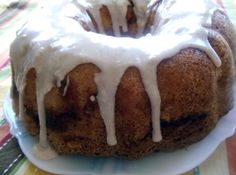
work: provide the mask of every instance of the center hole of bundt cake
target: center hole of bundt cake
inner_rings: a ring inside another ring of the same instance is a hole
[[[130,1],[131,2],[127,7],[126,13],[122,15],[118,12],[114,12],[109,9],[109,7],[105,5],[101,5],[101,8],[99,8],[99,12],[94,13],[93,9],[88,9],[86,10],[87,16],[87,18],[82,19],[78,17],[74,17],[82,26],[86,31],[93,32],[110,36],[119,37],[127,37],[138,38],[143,36],[151,32],[151,29],[153,25],[156,13],[156,9],[159,4],[159,3],[154,4],[149,10],[149,13],[145,12],[142,14],[136,10],[135,9],[135,5]],[[159,2],[161,1],[156,1]]]

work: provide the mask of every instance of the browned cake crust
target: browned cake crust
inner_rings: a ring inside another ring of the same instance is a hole
[[[114,146],[109,146],[106,141],[106,135],[104,123],[101,117],[97,100],[91,102],[90,97],[97,95],[97,89],[94,80],[95,73],[100,71],[97,66],[89,63],[87,64],[79,65],[66,75],[70,82],[64,97],[63,90],[66,85],[66,80],[62,81],[63,86],[59,88],[55,86],[45,97],[45,104],[48,138],[51,144],[56,151],[62,154],[67,153],[78,153],[87,155],[118,156],[129,158],[136,158],[145,155],[154,151],[163,151],[186,147],[204,138],[215,126],[220,117],[227,113],[232,108],[233,102],[232,90],[234,73],[232,52],[227,47],[234,48],[234,44],[232,40],[233,28],[227,16],[222,11],[216,11],[213,16],[212,21],[212,30],[210,30],[208,39],[210,43],[222,60],[222,67],[216,68],[209,57],[204,52],[194,48],[187,48],[182,50],[176,55],[161,62],[157,68],[157,79],[161,97],[161,121],[162,141],[156,143],[152,141],[151,107],[148,96],[144,88],[140,74],[138,69],[134,67],[129,67],[125,72],[120,82],[116,95],[115,107],[116,133],[118,144]],[[24,101],[25,112],[24,121],[29,132],[34,135],[38,135],[39,130],[36,98],[35,81],[37,76],[35,70],[31,68],[26,77],[26,83]],[[18,94],[13,81],[13,92],[15,106],[17,104]]]

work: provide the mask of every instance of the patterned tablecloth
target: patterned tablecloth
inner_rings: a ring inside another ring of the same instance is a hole
[[[40,7],[40,0],[1,0],[0,3],[0,174],[12,174],[23,175],[28,174],[41,175],[45,175],[50,174],[39,169],[28,161],[27,159],[21,151],[18,145],[17,141],[9,132],[9,125],[4,118],[3,108],[2,108],[4,100],[10,88],[11,82],[10,60],[9,57],[9,46],[13,39],[14,39],[16,30],[28,19],[32,16],[36,9]],[[199,175],[197,174],[206,175],[236,175],[236,134],[228,139],[220,145],[210,157],[200,165],[189,172],[185,173],[185,175]],[[218,4],[219,4],[226,10],[236,27],[236,0],[216,0]]]

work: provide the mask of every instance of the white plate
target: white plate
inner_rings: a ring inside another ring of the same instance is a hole
[[[178,150],[174,152],[165,153],[161,152],[155,153],[140,160],[123,160],[115,158],[96,158],[77,155],[71,156],[59,156],[53,160],[45,161],[37,159],[32,153],[32,148],[35,143],[37,143],[37,139],[29,135],[26,131],[21,121],[17,120],[15,114],[12,109],[12,104],[9,95],[4,102],[4,112],[8,121],[9,121],[11,128],[11,133],[16,137],[23,152],[28,159],[34,164],[41,169],[53,173],[71,175],[133,175],[131,174],[140,175],[174,175],[182,173],[192,169],[208,158],[222,141],[234,134],[236,126],[236,107],[220,120],[214,130],[203,140],[185,149]]]

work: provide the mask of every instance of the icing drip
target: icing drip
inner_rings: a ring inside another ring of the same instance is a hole
[[[23,120],[24,112],[24,103],[23,99],[24,95],[24,91],[20,92],[19,93],[19,120]]]
[[[162,140],[160,124],[160,112],[161,100],[157,84],[156,69],[156,63],[152,64],[151,61],[148,66],[147,65],[149,71],[144,71],[146,70],[141,69],[141,74],[145,89],[147,92],[150,99],[151,104],[152,120],[152,126],[153,130],[152,134],[152,138],[154,142],[157,142]],[[154,82],[152,83],[149,82]]]
[[[120,1],[114,0],[99,0],[101,1],[95,0],[74,0],[73,2],[77,7],[83,11],[89,11],[95,19],[98,25],[99,30],[98,33],[105,34],[104,28],[102,22],[100,11],[100,10],[104,4],[109,10],[112,20],[114,35],[119,37],[120,35],[121,37],[121,31],[123,32],[127,32],[128,30],[126,18],[128,5],[129,6],[134,5],[134,10],[137,17],[137,22],[139,31],[138,32],[138,36],[141,36],[144,27],[148,17],[148,15],[147,11],[150,0],[132,0],[133,4],[129,3],[132,1],[126,0],[118,0]],[[96,32],[93,27],[92,31]]]
[[[66,79],[66,86],[64,88],[63,92],[63,96],[65,96],[70,82],[70,80],[68,76]]]
[[[207,53],[217,67],[221,66],[221,60],[210,45],[208,41],[208,31],[206,27],[211,26],[211,16],[215,9],[215,5],[211,2],[206,0],[191,1],[187,0],[166,0],[162,2],[157,11],[158,18],[156,19],[151,33],[138,39],[124,37],[122,38],[107,36],[85,31],[77,21],[67,17],[79,15],[91,26],[91,22],[88,17],[83,15],[87,9],[93,9],[91,12],[96,20],[100,31],[102,31],[100,14],[98,15],[101,4],[105,4],[115,12],[111,16],[115,19],[119,18],[119,22],[115,22],[114,26],[122,26],[124,31],[126,29],[123,18],[125,10],[122,10],[122,15],[118,15],[115,9],[121,6],[122,3],[129,4],[128,1],[112,1],[104,0],[98,1],[92,0],[73,1],[73,3],[66,5],[66,1],[54,8],[50,9],[48,13],[41,13],[40,17],[36,16],[34,20],[28,23],[17,33],[17,38],[12,44],[10,54],[13,64],[16,86],[22,97],[25,84],[25,76],[29,69],[34,68],[37,74],[36,85],[37,102],[40,125],[40,144],[41,148],[48,148],[44,102],[44,96],[48,92],[55,86],[60,86],[60,83],[68,73],[79,64],[92,63],[96,65],[100,68],[101,72],[95,75],[95,80],[98,91],[97,99],[102,117],[103,118],[106,130],[108,145],[114,145],[117,143],[115,131],[115,119],[114,112],[116,91],[121,78],[128,67],[133,66],[138,67],[151,104],[153,136],[153,142],[161,141],[160,115],[160,106],[161,102],[156,75],[156,70],[157,66],[163,59],[168,58],[176,54],[182,49],[191,47],[198,48]],[[148,1],[143,1],[133,1],[140,18],[145,17]],[[23,108],[23,101],[20,100],[20,108]],[[69,78],[64,92],[64,94],[69,83]]]
[[[114,101],[115,101],[115,95],[117,87],[119,83],[119,81],[122,75],[120,75],[116,76],[116,79],[114,80],[112,75],[105,72],[102,73],[106,76],[101,75],[103,74],[98,74],[95,79],[98,89],[98,93],[97,97],[99,106],[100,107],[101,115],[104,121],[106,129],[107,137],[107,143],[110,145],[116,145],[117,143],[116,137],[115,134],[115,120],[114,115],[115,103],[110,103]],[[107,83],[105,82],[110,81],[111,81],[113,86],[111,86]]]
[[[40,146],[45,148],[48,147],[47,139],[46,134],[47,136],[46,129],[46,119],[45,114],[44,101],[44,97],[40,96],[37,92],[37,105],[39,120],[40,131],[39,136],[39,142]]]

